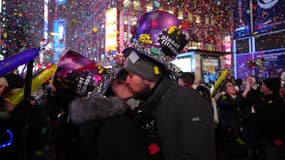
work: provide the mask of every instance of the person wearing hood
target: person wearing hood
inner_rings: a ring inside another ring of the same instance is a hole
[[[271,159],[278,160],[285,159],[285,136],[284,138],[285,132],[284,124],[285,118],[284,119],[285,111],[285,104],[281,97],[279,93],[281,84],[280,78],[267,78],[262,81],[260,88],[261,96],[258,101],[254,104],[254,111],[251,116],[251,120],[250,122],[252,131],[255,136],[260,147],[259,148],[260,158],[266,160],[273,160]]]
[[[78,98],[70,103],[69,110],[71,120],[79,129],[79,156],[81,159],[104,160],[147,160],[147,151],[144,144],[144,139],[140,131],[139,127],[136,123],[132,112],[125,100],[132,96],[132,94],[121,79],[124,75],[125,71],[121,70],[120,75],[113,79],[105,94],[108,97],[100,97],[100,96],[89,98]]]

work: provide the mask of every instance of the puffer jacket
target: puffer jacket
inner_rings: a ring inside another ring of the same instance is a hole
[[[146,149],[144,145],[144,139],[139,131],[138,125],[136,125],[135,121],[128,116],[126,110],[126,104],[118,98],[114,97],[107,98],[103,97],[95,97],[91,99],[77,99],[72,102],[69,107],[70,117],[73,123],[77,125],[79,129],[79,145],[80,159],[91,160],[147,160],[147,153]]]

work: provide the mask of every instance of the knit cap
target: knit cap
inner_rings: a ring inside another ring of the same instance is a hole
[[[126,61],[125,68],[127,71],[138,75],[142,78],[153,82],[157,82],[160,78],[164,71],[163,67],[156,62],[151,59],[139,54],[138,54],[134,51],[132,51],[128,57]]]
[[[263,82],[267,87],[269,89],[274,92],[279,92],[279,91],[281,87],[281,83],[280,78],[267,78],[263,80]]]

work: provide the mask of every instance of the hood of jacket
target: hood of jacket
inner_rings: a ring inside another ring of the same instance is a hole
[[[98,119],[103,119],[114,116],[114,115],[123,114],[126,110],[127,106],[126,102],[116,97],[94,97],[89,99],[79,98],[73,100],[69,106],[69,115],[72,122],[76,124],[82,123]]]

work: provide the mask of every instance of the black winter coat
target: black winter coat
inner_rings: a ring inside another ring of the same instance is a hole
[[[255,133],[258,138],[262,139],[271,143],[276,139],[282,139],[283,143],[285,140],[285,129],[284,125],[285,119],[285,104],[282,98],[277,94],[272,94],[264,97],[256,104],[254,105],[255,109],[255,113],[253,115],[251,124],[253,129],[255,130]]]
[[[219,122],[219,130],[222,131],[228,130],[228,128],[231,128],[231,135],[235,136],[233,137],[236,138],[240,135],[240,129],[241,125],[240,123],[241,117],[240,110],[242,107],[244,99],[241,94],[239,94],[234,98],[229,95],[230,94],[226,94],[222,96],[217,100],[217,104],[219,117],[220,124]],[[221,135],[224,136],[226,135]]]
[[[147,154],[146,149],[144,145],[144,139],[140,133],[138,126],[133,119],[130,118],[125,111],[125,107],[123,102],[118,99],[114,98],[97,98],[93,99],[87,100],[78,99],[72,102],[70,108],[70,113],[72,121],[77,124],[79,128],[80,159],[89,160],[147,160]]]
[[[191,89],[180,86],[165,75],[155,88],[152,95],[138,108],[152,114],[156,120],[158,127],[158,131],[160,139],[163,156],[165,160],[216,160],[215,149],[215,133],[212,109],[208,101],[197,93],[194,89]]]

